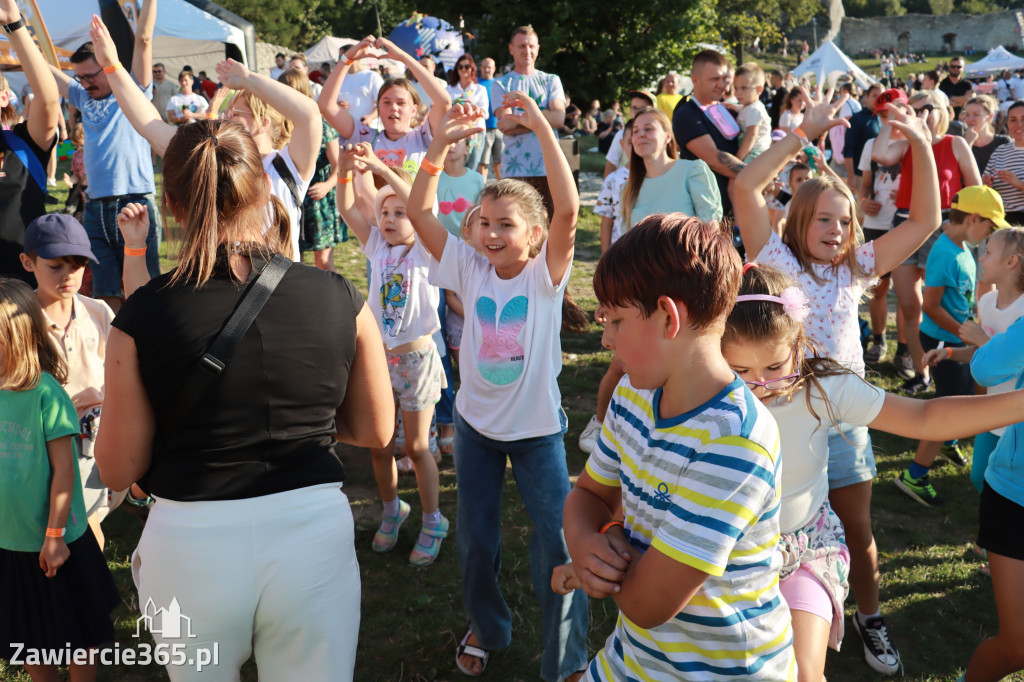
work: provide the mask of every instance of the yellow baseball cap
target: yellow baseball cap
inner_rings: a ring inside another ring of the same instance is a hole
[[[1000,195],[992,187],[982,186],[969,186],[961,189],[954,197],[951,204],[951,209],[955,209],[968,214],[977,214],[984,218],[992,221],[996,229],[1010,228],[1010,224],[1006,222],[1003,202]]]

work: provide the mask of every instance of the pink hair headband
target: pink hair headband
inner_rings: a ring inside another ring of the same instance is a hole
[[[784,310],[789,317],[798,323],[802,323],[810,313],[807,296],[797,287],[789,286],[778,296],[764,295],[760,294],[742,295],[736,298],[737,303],[747,301],[761,301],[778,303],[782,305]]]

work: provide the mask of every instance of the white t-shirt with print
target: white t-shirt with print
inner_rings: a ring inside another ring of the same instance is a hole
[[[271,188],[271,193],[282,201],[287,210],[291,223],[290,238],[293,254],[293,261],[301,262],[301,254],[299,248],[299,237],[301,229],[301,202],[297,204],[291,191],[272,163],[278,154],[283,158],[295,181],[300,197],[305,197],[312,179],[312,175],[308,178],[302,179],[290,155],[288,144],[282,150],[272,152],[263,157],[263,164],[265,172],[269,177]]]
[[[892,221],[896,211],[895,196],[894,192],[898,189],[901,170],[901,162],[888,166],[877,165],[872,177],[873,183],[873,199],[881,204],[881,208],[876,216],[864,215],[863,228],[884,231],[891,229]],[[863,172],[872,170],[872,163],[871,156],[875,137],[866,142],[858,165],[859,170]]]
[[[201,114],[207,112],[209,106],[207,101],[200,94],[192,93],[186,96],[180,92],[171,96],[168,100],[166,107],[166,111],[174,111],[179,115],[187,109],[193,113],[197,113]]]
[[[453,104],[464,103],[469,103],[477,106],[487,112],[489,104],[489,97],[485,87],[475,82],[471,82],[467,88],[463,89],[461,84],[451,85],[447,85],[446,89],[451,99]]]
[[[822,395],[811,383],[806,388],[791,397],[774,400],[768,407],[778,426],[781,439],[782,475],[780,533],[791,533],[807,526],[815,516],[829,495],[829,485],[827,473],[829,459],[828,440],[830,425],[829,410]],[[819,382],[838,422],[859,426],[867,426],[878,416],[886,395],[884,391],[853,374],[841,374],[820,378]],[[806,390],[810,391],[813,414],[808,409]]]
[[[594,210],[596,214],[613,219],[610,243],[614,243],[623,234],[621,203],[623,189],[629,177],[629,167],[623,167],[614,171],[607,176],[598,195]]]
[[[454,291],[464,301],[466,313],[460,355],[461,386],[456,396],[456,408],[467,423],[484,436],[499,441],[512,441],[558,433],[561,429],[560,417],[561,401],[557,380],[562,364],[560,340],[563,295],[569,280],[571,265],[559,283],[552,282],[546,262],[547,243],[517,276],[510,279],[500,279],[488,261],[469,245],[449,233],[441,262],[432,261],[430,274],[431,282],[441,288]]]
[[[875,261],[874,242],[869,242],[856,248],[856,260],[862,269],[872,277],[857,278],[846,263],[834,268],[829,265],[810,265],[816,275],[826,283],[819,285],[810,274],[802,269],[791,249],[784,243],[776,232],[772,231],[771,235],[762,250],[753,260],[758,263],[775,267],[796,281],[809,300],[810,312],[804,323],[809,336],[823,347],[828,356],[843,364],[859,375],[864,375],[863,349],[860,340],[858,306],[865,291],[874,285]]]
[[[525,75],[512,71],[493,80],[491,86],[491,100],[494,104],[495,108],[499,108],[505,95],[514,91],[523,91],[536,102],[541,110],[547,110],[552,100],[560,100],[565,105],[565,97],[560,78],[556,75],[538,71]],[[547,176],[539,140],[534,133],[528,132],[517,135],[505,135],[501,169],[502,177],[540,177]]]
[[[424,121],[419,127],[414,128],[397,140],[390,140],[383,130],[379,130],[357,123],[353,136],[347,142],[354,144],[365,142],[369,142],[378,158],[386,165],[396,168],[401,168],[408,172],[411,176],[415,176],[426,153],[432,139],[431,129],[428,121]]]
[[[432,334],[441,328],[437,311],[440,300],[439,288],[429,282],[430,255],[418,240],[411,245],[392,245],[387,242],[378,228],[372,225],[367,240],[361,250],[370,262],[369,302],[386,348],[392,349]]]

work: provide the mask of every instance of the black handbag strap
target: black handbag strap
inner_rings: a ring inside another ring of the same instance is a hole
[[[302,208],[304,197],[299,190],[297,182],[280,153],[276,153],[272,163],[272,165],[278,173],[281,179],[287,187],[294,200],[297,207]]]
[[[184,419],[213,382],[226,368],[239,342],[245,334],[292,264],[292,260],[276,252],[254,278],[250,274],[250,283],[222,328],[193,368],[172,403],[169,417],[164,423],[165,431],[176,428]]]

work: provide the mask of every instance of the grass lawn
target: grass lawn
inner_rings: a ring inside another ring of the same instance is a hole
[[[926,61],[896,66],[894,70],[897,78],[904,79],[911,73],[918,74],[934,69],[941,63],[947,63],[955,54],[925,53]],[[767,69],[776,68],[785,71],[794,70],[798,65],[797,57],[791,55],[785,58],[775,54],[755,55],[745,54],[745,59],[750,59],[757,62]],[[880,60],[874,57],[858,58],[848,55],[858,67],[877,80],[880,76]],[[983,58],[987,55],[981,52],[968,56],[962,56],[966,63],[972,63]]]
[[[935,485],[950,502],[944,510],[926,509],[899,492],[890,479],[911,459],[915,442],[873,432],[879,468],[872,511],[881,564],[883,609],[892,635],[903,656],[907,679],[917,682],[953,682],[966,665],[977,643],[997,630],[991,582],[979,574],[968,544],[977,531],[977,497],[966,472],[941,463],[933,473]],[[406,564],[419,524],[405,524],[396,551],[380,556],[369,549],[380,513],[368,450],[338,447],[349,477],[344,486],[356,518],[356,547],[362,574],[362,600],[360,644],[356,668],[356,680],[418,681],[463,679],[454,664],[454,650],[466,629],[453,531],[434,566],[420,570]],[[540,651],[540,613],[529,581],[529,521],[510,476],[504,492],[502,585],[513,615],[513,644],[492,656],[485,679],[507,682],[538,679]],[[563,336],[563,370],[559,382],[570,425],[566,440],[569,472],[580,472],[587,457],[575,447],[578,435],[593,412],[597,386],[610,357],[600,346],[600,329],[594,324],[586,334]],[[118,509],[104,524],[107,540],[105,553],[124,600],[114,613],[121,648],[132,646],[139,609],[128,562],[143,527],[136,516]],[[598,219],[587,206],[582,212],[570,289],[580,304],[591,313],[596,305],[590,281],[599,255]],[[884,679],[865,666],[859,637],[848,627],[843,651],[829,653],[826,674],[832,682],[858,682]],[[613,602],[591,601],[590,652],[595,653],[613,628],[616,614]],[[364,262],[354,240],[337,247],[334,259],[339,270],[365,290]],[[105,681],[167,680],[160,666],[102,668],[98,679]],[[452,459],[444,458],[440,473],[440,509],[452,519],[456,511],[456,484]],[[412,504],[414,520],[419,502],[412,476],[400,479],[400,496]],[[890,363],[882,363],[873,379],[889,389],[899,384]],[[0,680],[28,681],[27,674],[0,664]],[[257,680],[251,660],[243,671],[243,680]],[[852,595],[846,613],[854,612]]]

